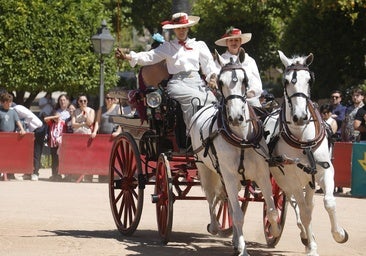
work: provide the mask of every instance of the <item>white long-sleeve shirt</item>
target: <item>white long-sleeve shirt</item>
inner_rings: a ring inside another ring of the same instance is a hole
[[[257,65],[254,59],[247,54],[246,52],[245,55],[245,59],[242,65],[247,75],[248,79],[248,91],[253,91],[255,96],[253,98],[249,98],[248,101],[251,105],[260,106],[259,102],[259,98],[262,92],[262,84]],[[234,63],[237,60],[238,56],[236,55],[231,54],[231,53],[227,51],[221,55],[225,60],[230,60],[228,59],[233,58]],[[221,68],[219,64],[216,62],[217,67]]]
[[[38,128],[42,127],[43,123],[42,122],[32,111],[25,107],[21,105],[16,105],[12,108],[18,113],[19,119],[24,119],[24,121],[27,125],[30,132],[32,132]]]
[[[131,59],[129,64],[133,67],[137,64],[142,66],[154,64],[166,59],[166,66],[167,64],[168,73],[173,75],[180,72],[199,71],[201,67],[202,74],[206,75],[206,80],[209,81],[209,79],[213,73],[218,74],[219,70],[216,66],[213,60],[213,57],[205,42],[187,38],[186,42],[186,47],[193,48],[189,50],[179,44],[177,39],[165,42],[158,47],[147,52],[141,52],[137,53],[132,51],[130,53]]]

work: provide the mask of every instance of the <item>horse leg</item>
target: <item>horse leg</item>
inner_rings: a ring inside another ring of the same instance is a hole
[[[239,203],[238,196],[238,186],[234,183],[237,182],[237,175],[235,174],[227,173],[230,172],[226,170],[222,170],[222,172],[230,206],[231,207],[233,227],[233,239],[234,249],[238,252],[238,256],[250,256],[247,252],[243,234],[243,229],[242,231],[244,220],[244,216]]]
[[[324,182],[323,188],[324,194],[323,202],[325,208],[328,213],[330,219],[332,236],[335,241],[339,243],[345,243],[348,239],[348,234],[343,228],[338,225],[336,213],[336,203],[335,198],[333,194],[334,188],[334,184],[333,173],[335,172],[327,171],[330,169],[326,170],[325,170],[323,182]]]
[[[307,251],[307,255],[310,256],[318,256],[317,249],[317,245],[315,239],[315,237],[312,230],[312,222],[311,224],[312,218],[312,214],[314,206],[314,196],[315,190],[308,185],[305,188],[305,198],[306,212],[306,216],[303,216],[302,221],[305,227],[307,235],[308,240]]]
[[[277,221],[279,218],[278,212],[275,206],[273,196],[272,190],[272,186],[270,181],[269,172],[262,172],[257,169],[257,173],[255,181],[256,183],[260,188],[267,206],[267,216],[268,220],[271,224],[270,228],[270,232],[274,237],[278,237],[281,233],[281,229],[280,225]]]
[[[219,229],[219,224],[217,220],[216,213],[215,211],[216,205],[219,201],[216,195],[217,187],[222,186],[220,178],[218,174],[212,171],[203,164],[199,163],[197,163],[197,168],[199,172],[201,186],[205,193],[206,199],[209,205],[210,222],[207,226],[207,230],[210,234],[215,235],[218,233]]]
[[[309,243],[308,242],[306,235],[306,232],[304,227],[301,221],[300,216],[299,208],[297,203],[294,197],[292,195],[290,198],[290,204],[294,210],[296,219],[297,225],[300,230],[300,237],[302,242],[305,246]]]

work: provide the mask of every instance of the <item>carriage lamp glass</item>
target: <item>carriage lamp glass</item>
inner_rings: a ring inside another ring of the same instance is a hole
[[[98,29],[97,34],[92,36],[91,39],[95,53],[102,54],[109,54],[111,51],[113,47],[114,43],[114,39],[112,35],[110,33],[107,27],[106,21],[104,19],[101,24],[101,27]]]
[[[162,101],[162,99],[161,94],[157,91],[156,91],[149,93],[146,97],[146,101],[149,107],[154,108],[155,108],[159,107]]]

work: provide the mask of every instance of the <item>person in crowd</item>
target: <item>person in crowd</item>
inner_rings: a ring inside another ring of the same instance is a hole
[[[40,112],[39,115],[42,120],[43,120],[44,117],[47,116],[51,115],[53,111],[55,103],[52,97],[52,93],[48,92],[47,92],[45,96],[41,98],[40,98],[38,103],[40,108]]]
[[[211,53],[205,42],[201,41],[197,41],[188,37],[189,28],[198,23],[200,18],[196,16],[189,16],[185,13],[182,12],[173,14],[171,20],[162,22],[162,29],[173,29],[175,37],[174,40],[166,41],[158,47],[147,52],[137,52],[132,51],[127,54],[123,52],[123,49],[118,48],[115,54],[116,58],[128,60],[132,67],[137,64],[142,66],[155,64],[165,60],[168,72],[171,76],[166,88],[168,95],[179,102],[183,113],[183,118],[187,128],[189,127],[189,123],[192,116],[199,105],[203,106],[218,101],[214,95],[206,85],[199,72],[200,70],[205,76],[207,82],[215,83],[219,71],[215,64]]]
[[[338,129],[336,134],[340,137],[341,135],[341,129],[342,123],[345,117],[346,107],[347,106],[342,105],[342,95],[341,91],[337,90],[334,90],[331,94],[330,100],[330,104],[331,104],[333,108],[332,113],[332,117],[336,120]]]
[[[221,38],[215,41],[215,44],[219,46],[227,47],[226,52],[221,55],[224,59],[229,60],[232,58],[234,62],[238,59],[238,55],[242,45],[250,41],[252,36],[252,33],[242,33],[241,29],[230,27],[224,34]],[[256,62],[252,57],[245,53],[245,59],[242,65],[243,68],[246,72],[248,79],[247,101],[251,106],[261,107],[259,99],[261,95],[262,91],[262,84],[258,69]],[[220,67],[218,63],[217,62],[217,66]]]
[[[58,149],[60,144],[62,140],[62,133],[67,132],[67,123],[71,121],[71,114],[69,108],[70,103],[69,98],[66,94],[60,94],[58,98],[52,115],[44,118],[44,120],[47,124],[49,128],[49,132],[48,145],[50,147],[50,151],[52,160],[51,168],[52,170],[52,174],[49,179],[51,181],[62,181],[62,176],[58,172],[59,160],[58,153]]]
[[[336,120],[332,117],[332,108],[333,108],[331,104],[324,104],[320,106],[319,110],[324,121],[328,124],[331,129],[332,133],[334,134],[337,132],[338,128]]]
[[[0,95],[0,132],[16,132],[17,127],[21,136],[26,134],[26,132],[22,124],[16,111],[12,108],[11,107],[13,103],[13,97],[10,93],[6,92],[4,92],[0,94]],[[7,174],[7,178],[10,179],[15,179],[15,175],[13,174]]]
[[[110,92],[105,95],[104,101],[104,105],[98,109],[95,120],[93,132],[92,131],[91,137],[94,138],[97,136],[97,133],[102,134],[111,134],[111,136],[115,137],[119,135],[120,134],[122,130],[120,126],[110,122],[109,117],[111,115],[120,115],[121,113],[120,107],[119,105],[115,103],[115,98],[111,97]],[[100,175],[98,178],[100,183],[101,182],[106,182],[108,177]]]
[[[16,105],[12,107],[17,113],[20,119],[25,123],[27,127],[29,132],[34,132],[34,144],[33,159],[33,163],[34,167],[33,174],[29,175],[23,175],[23,179],[29,179],[33,181],[38,181],[39,175],[39,170],[41,166],[41,159],[46,131],[47,130],[44,123],[29,109],[21,105]]]
[[[95,111],[92,107],[88,107],[88,99],[86,94],[80,94],[77,99],[78,108],[75,110],[71,118],[71,124],[73,129],[73,133],[80,134],[88,134],[92,135],[93,131],[95,127],[94,125],[95,119]],[[92,175],[85,175],[84,177],[84,181],[91,182],[93,177]]]
[[[50,148],[52,159],[52,163],[51,167],[52,171],[52,176],[48,179],[51,181],[60,181],[62,180],[62,176],[58,173],[59,161],[58,153],[58,149],[62,142],[62,134],[66,132],[67,126],[66,127],[66,122],[62,117],[60,113],[60,112],[55,111],[54,115],[48,116],[45,117],[44,120],[48,126],[49,133],[48,140],[48,145]]]
[[[351,95],[353,104],[347,107],[344,121],[342,123],[342,128],[341,132],[342,136],[342,141],[354,141],[356,140],[354,130],[353,123],[354,125],[355,116],[358,110],[364,106],[364,91],[360,88],[356,88],[352,90],[352,94]]]
[[[67,122],[67,133],[73,133],[72,122],[71,120],[74,113],[76,109],[76,106],[72,103],[70,103],[68,107],[68,110],[70,114],[70,118]]]
[[[72,129],[73,127],[73,133],[88,134],[92,134],[94,122],[95,120],[95,112],[93,108],[88,107],[88,99],[86,95],[84,94],[80,94],[77,99],[78,108],[75,110],[73,115],[71,119]]]
[[[366,117],[366,105],[362,106],[364,107],[359,108],[355,116],[353,126],[354,130],[357,131],[357,135],[355,132],[356,141],[366,141],[366,123],[365,125]]]

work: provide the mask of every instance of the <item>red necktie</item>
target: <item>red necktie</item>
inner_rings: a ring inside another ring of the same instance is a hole
[[[179,41],[178,43],[183,46],[186,50],[191,50],[194,48],[191,48],[187,46],[186,47],[186,42],[184,41]]]

